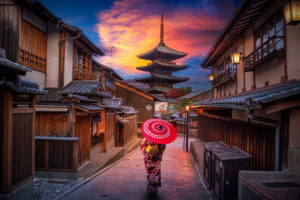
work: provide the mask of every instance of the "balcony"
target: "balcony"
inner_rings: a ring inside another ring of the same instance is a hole
[[[251,71],[255,69],[258,66],[275,57],[282,57],[285,55],[284,46],[284,36],[275,36],[270,38],[259,47],[253,52],[246,57],[245,58],[245,71]]]
[[[73,79],[76,80],[96,80],[96,76],[87,70],[88,69],[83,68],[83,69],[77,66],[73,66]]]
[[[216,87],[229,81],[237,79],[236,78],[236,74],[237,76],[236,69],[231,69],[227,71],[225,71],[225,72],[221,74],[212,81],[213,88],[214,87]]]

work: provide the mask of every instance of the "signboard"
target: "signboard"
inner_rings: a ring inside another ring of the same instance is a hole
[[[150,104],[146,104],[146,109],[147,111],[152,110],[152,105]]]
[[[155,113],[159,113],[166,112],[168,108],[168,102],[155,102]]]

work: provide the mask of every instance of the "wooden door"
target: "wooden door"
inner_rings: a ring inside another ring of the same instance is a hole
[[[79,165],[83,165],[82,164],[90,159],[91,138],[91,133],[90,129],[91,121],[91,116],[89,115],[87,116],[76,116],[76,118],[74,134],[75,137],[79,137],[78,157],[78,159]]]

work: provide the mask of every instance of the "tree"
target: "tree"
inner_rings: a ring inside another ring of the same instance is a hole
[[[183,99],[179,102],[177,106],[177,110],[180,111],[187,105],[191,105],[192,103],[193,102],[189,99],[185,98],[186,99]]]

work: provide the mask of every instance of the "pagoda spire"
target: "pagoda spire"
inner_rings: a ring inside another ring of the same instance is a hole
[[[161,19],[160,34],[160,44],[164,44],[164,29],[163,18],[163,14],[161,14]]]

